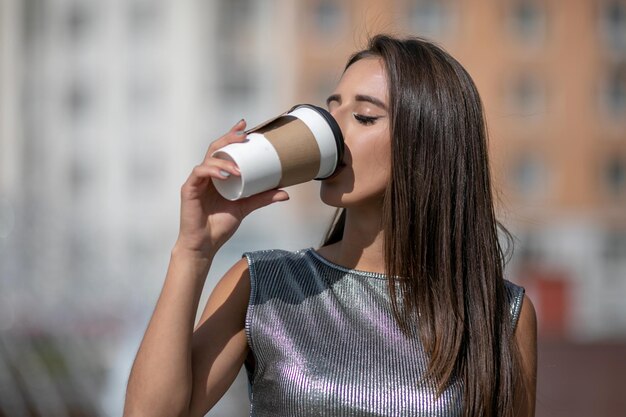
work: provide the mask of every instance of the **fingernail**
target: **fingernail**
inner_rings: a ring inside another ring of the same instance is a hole
[[[222,176],[229,177],[231,174],[229,172],[222,170],[219,171]]]
[[[240,168],[239,170],[238,166],[234,166],[234,169],[238,172],[240,173]]]

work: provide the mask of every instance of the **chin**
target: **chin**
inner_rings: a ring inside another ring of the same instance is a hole
[[[373,193],[365,193],[356,191],[353,189],[347,189],[341,186],[341,183],[326,183],[322,182],[320,189],[320,198],[323,203],[329,206],[339,208],[361,207],[372,206],[378,207],[382,205],[384,195],[384,191],[377,190]]]
[[[345,207],[345,201],[346,193],[340,189],[336,185],[338,184],[329,184],[322,181],[320,189],[320,198],[323,203],[327,205],[332,207],[343,208]]]

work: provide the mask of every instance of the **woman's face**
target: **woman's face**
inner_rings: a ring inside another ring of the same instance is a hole
[[[337,121],[344,136],[345,144],[344,166],[331,177],[322,181],[320,197],[324,203],[337,207],[347,207],[365,204],[380,204],[390,177],[390,141],[387,81],[383,61],[378,58],[365,58],[354,63],[346,70],[332,95],[327,100],[328,109]]]

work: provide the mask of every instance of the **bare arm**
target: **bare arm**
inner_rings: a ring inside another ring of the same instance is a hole
[[[229,388],[239,372],[248,353],[248,345],[244,329],[245,319],[250,291],[250,282],[247,262],[243,259],[236,263],[218,284],[211,295],[192,337],[192,363],[193,385],[189,416],[204,416]]]
[[[537,365],[537,323],[535,310],[533,304],[528,296],[524,296],[520,316],[515,333],[515,338],[518,345],[521,356],[522,364],[522,375],[526,386],[525,392],[521,389],[516,392],[516,415],[520,417],[533,417],[535,413],[536,389]]]
[[[124,416],[179,416],[200,415],[214,404],[232,382],[245,357],[246,347],[243,326],[249,286],[246,262],[240,261],[222,278],[210,297],[198,328],[194,332],[194,322],[202,290],[213,259],[218,250],[233,234],[245,216],[254,210],[272,203],[289,199],[286,192],[277,190],[269,191],[235,202],[225,200],[215,190],[210,178],[225,178],[224,171],[232,175],[240,175],[232,162],[214,159],[210,155],[216,150],[230,143],[244,141],[245,122],[241,121],[225,135],[211,144],[201,165],[196,166],[181,189],[181,213],[179,236],[173,249],[164,285],[133,364],[128,384],[124,412]]]
[[[174,249],[163,288],[132,367],[127,389],[124,416],[157,416],[162,415],[181,416],[188,407],[192,385],[191,370],[191,346],[192,328],[203,285],[212,259],[205,259]]]

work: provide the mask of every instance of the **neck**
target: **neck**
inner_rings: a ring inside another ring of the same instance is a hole
[[[384,254],[384,235],[382,225],[382,212],[380,208],[374,209],[355,208],[351,209],[346,209],[346,219],[343,236],[343,239],[330,247],[327,256],[333,259],[334,262],[352,269],[381,273],[385,273]]]

